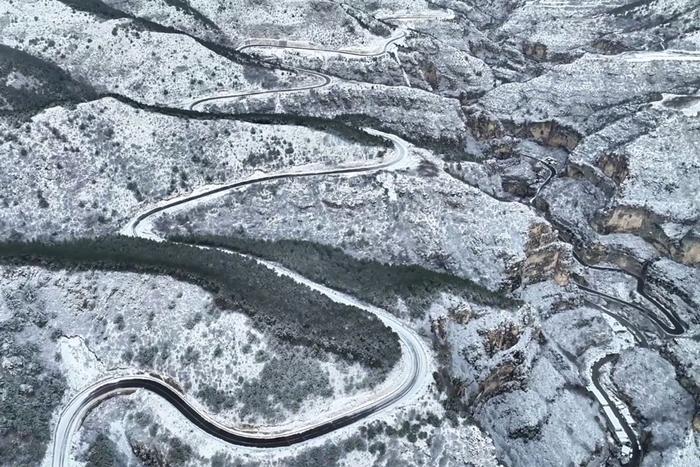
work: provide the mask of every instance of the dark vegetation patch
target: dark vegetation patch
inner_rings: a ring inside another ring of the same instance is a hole
[[[210,41],[176,28],[160,24],[150,20],[132,15],[130,13],[112,7],[99,0],[58,0],[75,10],[89,13],[103,19],[130,19],[142,30],[171,34],[179,34],[186,35],[214,53],[234,62],[251,66],[262,68],[270,68],[268,64],[261,63],[254,57],[245,53],[239,52],[232,48],[219,43]],[[170,3],[176,3],[183,4],[186,2],[175,0],[170,0]],[[225,37],[220,35],[221,38]]]
[[[114,8],[106,4],[99,0],[58,0],[62,3],[76,10],[90,13],[103,18],[111,19],[129,17],[126,13],[120,10]]]
[[[56,66],[31,55],[7,46],[0,44],[0,110],[17,111],[42,108],[52,103],[78,102],[94,98],[96,94],[90,87],[76,82],[65,72]]]
[[[332,397],[333,393],[328,376],[317,361],[307,359],[296,354],[287,353],[274,356],[265,363],[259,376],[253,379],[245,380],[241,386],[233,391],[225,391],[212,386],[205,386],[196,394],[206,403],[208,407],[216,412],[226,409],[241,407],[238,411],[242,419],[254,415],[260,415],[269,420],[274,420],[279,417],[281,408],[295,413],[299,411],[304,400],[312,395],[323,397]]]
[[[346,4],[341,3],[340,5],[346,14],[356,20],[362,28],[376,35],[387,38],[391,36],[392,30],[390,25],[383,21],[375,19],[373,16],[362,10],[358,9]],[[311,6],[316,9],[323,8],[324,4],[323,2],[312,2]]]
[[[685,96],[677,96],[662,102],[664,106],[675,109],[682,109],[690,106],[700,102],[700,98],[696,96],[689,95]]]
[[[2,297],[12,314],[10,318],[0,322],[0,401],[0,464],[16,466],[38,465],[42,460],[51,436],[50,425],[51,419],[50,415],[60,404],[66,387],[65,380],[60,372],[48,367],[37,344],[17,341],[16,337],[19,333],[36,331],[46,327],[48,321],[46,304],[38,298],[33,287],[28,284],[20,284],[15,290],[4,289]]]
[[[387,441],[403,438],[411,443],[415,443],[419,440],[426,440],[433,429],[440,426],[441,422],[438,416],[429,412],[426,416],[416,415],[411,416],[414,422],[405,419],[398,428],[393,427],[382,421],[376,421],[361,426],[359,432],[335,443],[327,442],[323,445],[308,449],[295,456],[284,459],[284,465],[296,467],[307,467],[323,465],[339,465],[352,451],[363,452],[367,451],[381,459],[385,458],[385,462],[377,462],[377,464],[396,466],[406,463],[397,457],[398,453],[387,447]]]
[[[101,96],[115,99],[134,108],[154,113],[182,118],[190,120],[194,119],[203,120],[234,120],[263,125],[298,125],[333,134],[351,142],[388,148],[393,145],[387,139],[362,131],[360,127],[380,128],[380,122],[376,119],[364,119],[358,120],[352,116],[345,115],[332,118],[327,118],[286,114],[247,113],[205,112],[142,103],[120,94],[109,93]]]
[[[124,460],[122,459],[117,446],[108,436],[101,432],[100,432],[90,444],[86,457],[87,465],[93,467],[119,467],[125,464]]]
[[[490,306],[505,307],[513,307],[518,303],[502,294],[490,291],[468,280],[444,273],[434,272],[418,266],[391,265],[371,260],[358,259],[344,253],[341,249],[307,241],[289,240],[268,241],[251,238],[240,232],[229,236],[203,235],[184,236],[174,235],[171,240],[187,243],[218,246],[249,254],[277,262],[297,272],[314,281],[353,295],[378,306],[391,309],[395,306],[397,298],[402,298],[411,310],[412,317],[421,317],[429,300],[438,292],[449,292],[465,297],[472,301]]]
[[[549,419],[550,415],[548,414],[545,418],[540,420],[536,423],[531,425],[522,426],[514,430],[509,433],[509,437],[512,439],[520,439],[525,441],[525,442],[537,440],[542,438],[542,429],[544,425],[546,425]]]
[[[439,170],[437,166],[433,163],[427,160],[422,160],[419,165],[418,172],[421,176],[426,177],[434,177],[438,176]]]
[[[388,424],[384,421],[378,420],[360,427],[359,430],[360,434],[370,443],[370,452],[373,452],[372,445],[374,441],[378,441],[384,436],[391,438],[404,438],[413,444],[419,439],[426,439],[432,430],[441,426],[442,422],[439,416],[432,412],[428,412],[424,415],[415,413],[410,414],[410,419],[403,421],[400,426],[393,426]]]
[[[166,456],[167,461],[167,465],[186,465],[190,460],[192,458],[193,452],[191,447],[180,439],[181,438],[173,437],[168,439],[168,448]]]
[[[332,120],[358,129],[368,127],[394,134],[419,147],[429,149],[440,155],[445,161],[477,161],[482,158],[477,154],[471,154],[466,149],[469,145],[464,136],[460,133],[454,136],[448,135],[441,135],[436,137],[422,133],[418,134],[409,131],[405,131],[404,127],[388,124],[378,118],[364,114],[348,113],[341,113],[332,118]],[[304,117],[300,116],[296,118],[308,118],[315,119],[312,117]]]
[[[259,462],[249,461],[244,460],[240,458],[236,458],[232,457],[229,453],[219,452],[211,456],[210,463],[211,467],[260,467],[261,464]]]
[[[165,274],[202,286],[216,295],[215,303],[221,308],[239,310],[249,315],[257,325],[283,341],[335,353],[347,362],[358,362],[371,368],[387,371],[399,360],[401,352],[396,334],[373,315],[356,308],[336,303],[326,297],[274,272],[252,260],[235,255],[224,254],[210,249],[205,250],[190,246],[119,236],[56,243],[20,242],[0,244],[0,258],[7,262],[26,262],[61,268],[71,267]]]
[[[170,5],[199,21],[215,31],[219,31],[221,29],[212,20],[202,13],[197,9],[191,6],[188,0],[164,0],[166,4]]]
[[[142,463],[138,464],[149,467],[201,465],[201,459],[197,457],[193,449],[187,441],[172,435],[169,429],[154,421],[153,416],[150,412],[140,411],[127,414],[127,419],[149,436],[147,445],[140,436],[134,436],[132,432],[127,432],[127,439],[133,455]]]
[[[176,437],[169,437],[164,439],[161,435],[159,444],[154,443],[147,445],[140,441],[133,439],[128,439],[132,453],[139,460],[141,464],[147,467],[160,467],[165,466],[172,467],[188,465],[193,460],[194,454],[190,445]]]
[[[40,349],[34,344],[21,343],[15,340],[14,334],[21,331],[25,325],[14,317],[0,324],[0,345],[3,363],[0,367],[0,399],[1,403],[0,418],[0,458],[3,465],[38,465],[44,456],[51,435],[50,428],[51,414],[61,401],[66,387],[64,378],[59,372],[46,368],[41,358]]]
[[[433,349],[437,358],[438,366],[432,375],[436,391],[441,394],[441,403],[445,411],[443,419],[453,426],[458,426],[461,417],[471,418],[471,413],[472,407],[465,398],[465,384],[462,379],[453,375],[452,369],[453,355],[451,346],[448,340],[441,338],[438,332],[433,327],[432,332]]]
[[[326,466],[339,465],[340,461],[345,458],[348,454],[354,451],[362,452],[367,450],[367,443],[364,438],[356,434],[335,443],[328,441],[323,445],[307,449],[294,457],[284,458],[283,464],[289,467],[297,467]]]

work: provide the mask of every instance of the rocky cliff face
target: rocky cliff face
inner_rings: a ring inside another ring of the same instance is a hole
[[[438,327],[443,330],[441,339],[449,348],[450,360],[448,364],[452,375],[456,378],[454,390],[459,397],[468,402],[469,410],[494,439],[500,458],[509,463],[529,465],[535,456],[542,462],[554,464],[573,460],[578,463],[599,462],[606,456],[605,427],[597,421],[595,403],[584,393],[569,389],[584,384],[578,373],[577,362],[588,351],[611,340],[611,331],[605,321],[597,318],[594,310],[581,308],[557,314],[543,323],[535,309],[522,308],[514,313],[458,308],[438,319]],[[565,452],[553,447],[563,444],[575,446]]]
[[[512,290],[521,280],[523,264],[528,258],[528,245],[540,241],[539,236],[550,229],[545,221],[529,212],[520,204],[499,202],[443,173],[427,178],[423,172],[431,167],[420,166],[399,172],[376,174],[339,180],[333,177],[317,177],[313,180],[276,182],[232,193],[213,205],[201,207],[167,221],[167,229],[172,233],[192,233],[196,235],[219,235],[242,230],[249,236],[271,240],[291,239],[306,240],[340,248],[354,256],[394,264],[417,264],[436,271],[446,272],[469,279],[491,290]],[[500,215],[508,215],[509,226],[497,227],[489,223]]]
[[[697,182],[700,178],[699,141],[700,134],[695,113],[664,107],[662,100],[657,107],[639,112],[597,132],[577,147],[572,156],[572,164],[596,168],[615,183],[614,193],[606,206],[597,213],[593,226],[602,233],[631,233],[651,243],[660,254],[668,256],[686,264],[697,264],[697,228],[699,208]]]
[[[669,362],[654,352],[644,349],[637,350],[623,354],[613,373],[614,381],[630,404],[631,408],[642,424],[642,442],[646,451],[645,465],[654,465],[660,463],[682,463],[684,458],[694,456],[687,445],[684,438],[696,431],[691,427],[696,410],[693,398],[678,382],[675,369]]]

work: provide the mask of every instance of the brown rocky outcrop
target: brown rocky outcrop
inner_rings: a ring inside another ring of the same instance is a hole
[[[616,183],[621,184],[627,177],[629,173],[627,158],[615,153],[606,153],[599,159],[598,164],[604,174],[614,180]]]
[[[571,152],[577,145],[580,138],[577,133],[561,125],[554,121],[543,121],[541,122],[534,122],[525,124],[523,129],[528,132],[530,137],[543,144],[549,147],[563,148]]]
[[[522,266],[521,281],[523,285],[527,285],[552,279],[561,286],[569,283],[571,258],[570,247],[566,244],[559,241],[556,232],[552,230],[550,224],[537,224],[530,229],[529,234],[530,240],[526,247],[526,258]]]
[[[602,213],[596,221],[596,228],[605,233],[629,233],[637,235],[651,243],[661,254],[687,265],[700,265],[700,237],[692,230],[680,239],[668,237],[662,226],[669,220],[641,208],[625,206],[619,206]]]

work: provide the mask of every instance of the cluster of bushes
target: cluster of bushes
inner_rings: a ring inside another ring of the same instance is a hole
[[[139,349],[134,358],[139,365],[143,367],[152,367],[155,360],[159,353],[159,349],[158,346],[144,346]]]
[[[419,317],[423,315],[425,300],[433,296],[437,292],[451,292],[465,297],[474,302],[497,307],[514,307],[518,302],[500,293],[493,292],[471,281],[448,274],[431,271],[416,265],[391,265],[372,260],[358,259],[344,253],[341,249],[307,241],[289,240],[268,241],[247,237],[242,231],[227,236],[211,235],[173,235],[171,239],[182,243],[218,246],[249,254],[277,262],[300,273],[310,279],[336,289],[353,295],[378,306],[391,308],[395,303],[397,297],[403,298],[414,316]]]
[[[176,437],[172,437],[165,434],[158,437],[158,444],[154,443],[147,445],[140,441],[130,437],[128,439],[131,450],[135,457],[140,461],[140,465],[149,466],[180,466],[191,465],[194,455],[193,449],[187,443]]]
[[[283,149],[286,155],[294,154],[294,148],[291,142],[273,135],[269,140],[264,141],[265,147],[261,152],[251,152],[245,160],[243,164],[251,166],[257,166],[265,163],[269,163],[279,161],[282,154]]]
[[[281,408],[296,413],[301,409],[301,405],[309,396],[332,397],[334,393],[327,375],[316,360],[308,360],[296,354],[287,353],[276,356],[266,361],[258,377],[243,381],[242,385],[233,391],[225,391],[208,385],[199,390],[197,395],[215,412],[237,408],[242,419],[251,416],[261,416],[270,421],[278,420]]]
[[[355,451],[360,452],[366,451],[377,455],[381,458],[387,455],[387,441],[393,438],[404,437],[413,444],[419,439],[428,439],[428,431],[421,431],[427,421],[420,418],[417,424],[404,421],[400,429],[395,429],[381,421],[370,424],[374,431],[370,432],[365,425],[361,427],[360,432],[334,443],[328,442],[320,446],[306,449],[296,456],[284,459],[284,465],[303,467],[322,465],[338,465],[349,454]],[[401,461],[397,456],[399,452],[390,452],[381,464],[390,465],[403,465],[406,461]],[[436,416],[432,415],[430,424],[438,426],[435,421]]]
[[[304,450],[296,456],[284,459],[284,465],[291,467],[303,467],[327,465],[339,465],[346,455],[354,451],[362,452],[367,450],[368,446],[364,438],[356,434],[335,442],[328,441],[320,446],[312,447]]]
[[[94,440],[90,443],[86,457],[87,465],[94,467],[117,467],[125,464],[121,456],[116,445],[108,436],[103,433],[98,433]]]
[[[405,438],[413,444],[419,439],[427,439],[431,430],[431,427],[436,428],[442,425],[442,421],[434,412],[429,412],[424,416],[420,414],[415,414],[412,418],[416,421],[412,423],[408,420],[404,420],[401,425],[397,428],[388,424],[384,421],[378,420],[360,427],[359,431],[368,442],[378,439],[384,435],[392,438],[396,437]]]
[[[65,380],[60,373],[45,368],[40,356],[40,349],[34,344],[21,343],[14,339],[15,329],[6,330],[3,322],[0,326],[0,346],[2,350],[3,364],[0,368],[0,398],[1,402],[0,419],[0,463],[4,465],[38,465],[42,459],[51,436],[50,428],[51,414],[61,401],[66,387]]]
[[[156,422],[151,412],[147,411],[138,411],[127,414],[127,420],[132,423],[135,430],[129,429],[126,434],[127,440],[133,455],[140,461],[139,465],[150,466],[178,466],[191,465],[195,455],[191,446],[181,439],[170,434],[170,430],[166,429]],[[142,440],[142,436],[137,434],[142,431],[150,437],[147,445]],[[122,460],[118,465],[127,465]],[[94,465],[88,462],[89,467]],[[109,444],[113,442],[108,439]]]
[[[0,355],[2,362],[0,366],[0,465],[38,465],[42,459],[51,436],[50,427],[51,415],[61,401],[66,388],[65,380],[62,374],[56,370],[47,367],[47,363],[42,356],[42,350],[38,345],[26,342],[26,335],[21,340],[16,338],[18,334],[27,332],[28,328],[44,328],[48,323],[46,304],[38,298],[34,288],[30,283],[21,284],[14,290],[3,290],[3,298],[12,315],[7,319],[0,321]],[[51,336],[56,337],[62,333],[55,329]]]
[[[179,438],[175,437],[171,437],[168,441],[169,446],[167,451],[166,458],[167,462],[166,465],[186,465],[193,456],[193,449]]]
[[[276,273],[252,260],[237,255],[225,254],[212,249],[202,249],[186,245],[120,236],[86,239],[56,243],[28,242],[11,242],[0,244],[0,259],[36,262],[62,267],[72,265],[90,269],[126,270],[170,275],[202,286],[218,295],[215,301],[218,306],[242,311],[252,317],[254,322],[281,340],[331,352],[350,362],[358,362],[369,367],[387,371],[399,360],[401,352],[396,334],[373,315],[362,310],[334,302],[325,296]]]

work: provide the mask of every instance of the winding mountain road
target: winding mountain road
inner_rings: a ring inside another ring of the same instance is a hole
[[[545,166],[548,169],[549,173],[547,177],[540,185],[537,189],[535,193],[529,201],[529,204],[533,204],[541,192],[552,179],[556,176],[557,172],[555,167],[549,161],[544,159],[540,159],[531,155],[523,154],[523,156]]]
[[[621,446],[621,453],[626,465],[634,467],[640,465],[643,454],[639,438],[633,426],[635,422],[621,397],[617,393],[610,378],[601,378],[604,368],[613,366],[619,357],[618,351],[604,351],[595,357],[588,367],[586,376],[589,381],[588,390],[596,399],[600,405],[607,424],[613,436]],[[619,268],[588,263],[573,247],[572,253],[575,260],[584,267],[591,269],[628,275],[636,280],[636,292],[647,300],[665,319],[661,318],[656,312],[639,304],[611,295],[575,281],[574,285],[586,293],[637,311],[648,319],[667,337],[681,336],[685,331],[686,325],[674,310],[669,309],[644,290],[644,277]],[[648,342],[644,333],[635,325],[627,319],[604,308],[596,305],[602,311],[617,321],[633,335],[639,346],[647,346]],[[542,191],[553,179],[557,174],[556,168],[548,161],[524,154],[524,156],[545,166],[549,170],[549,174],[528,203],[532,206]]]
[[[363,51],[348,49],[331,49],[315,45],[278,39],[267,39],[263,38],[257,39],[249,39],[235,49],[239,52],[251,48],[272,48],[292,50],[300,50],[330,53],[336,55],[344,55],[365,58],[378,57],[386,54],[389,46],[404,38],[405,34],[401,32],[384,42],[378,50],[370,51]],[[308,73],[311,70],[303,70]]]
[[[173,383],[157,375],[136,372],[112,375],[80,391],[61,412],[54,431],[52,462],[55,467],[63,467],[70,456],[72,439],[90,410],[112,396],[142,390],[150,391],[166,400],[191,422],[204,432],[228,443],[257,448],[272,448],[288,446],[321,436],[407,402],[422,394],[431,383],[432,359],[428,345],[408,326],[385,310],[361,302],[350,296],[309,280],[297,273],[265,260],[253,258],[261,264],[340,303],[348,304],[374,314],[398,335],[403,355],[392,374],[396,379],[382,385],[380,389],[367,395],[367,400],[351,407],[325,413],[321,419],[287,428],[267,427],[245,430],[225,425],[213,418],[204,407],[186,394]],[[122,229],[122,234],[159,241],[168,241],[155,233],[152,220],[161,214],[208,201],[222,194],[241,187],[273,180],[328,175],[341,175],[365,173],[401,166],[408,156],[408,143],[397,136],[371,129],[364,129],[369,133],[386,139],[393,143],[395,153],[380,160],[359,164],[312,170],[295,169],[271,174],[258,174],[227,184],[209,188],[162,202],[138,215]],[[272,93],[299,92],[329,85],[333,81],[329,76],[309,70],[297,70],[319,78],[318,83],[293,88],[245,92],[206,97],[195,101],[190,105],[191,109],[209,102]],[[194,245],[203,249],[214,249],[224,254],[240,255],[239,253],[222,248]],[[372,57],[379,53],[369,52],[363,55],[359,52],[338,51],[338,53]],[[390,39],[379,54],[385,53],[389,45],[400,39],[402,35]]]
[[[309,45],[291,44],[284,40],[274,39],[251,39],[235,49],[239,52],[251,48],[271,48],[293,50],[302,50],[316,52],[332,53],[338,55],[343,55],[366,58],[381,56],[386,54],[389,46],[403,38],[404,34],[400,33],[386,41],[379,50],[366,52],[347,50],[337,50]],[[317,78],[317,82],[311,84],[275,90],[246,91],[210,96],[196,100],[190,104],[189,109],[193,110],[202,105],[210,102],[265,95],[293,93],[322,88],[332,84],[333,80],[331,76],[311,70],[291,67],[291,70]]]
[[[72,438],[91,409],[113,395],[143,390],[149,391],[163,398],[202,431],[227,443],[258,448],[284,447],[324,435],[406,402],[422,393],[430,383],[431,367],[431,353],[424,341],[408,326],[384,310],[362,303],[347,295],[311,281],[274,263],[255,258],[258,262],[336,301],[356,306],[374,314],[398,334],[402,350],[400,378],[387,390],[349,409],[327,414],[321,419],[288,429],[262,428],[251,431],[225,425],[213,418],[201,404],[185,394],[174,384],[156,375],[143,373],[117,374],[108,377],[80,391],[62,411],[54,431],[52,462],[55,467],[63,467],[70,456]],[[271,174],[261,174],[166,201],[137,215],[123,230],[123,234],[160,241],[167,241],[154,232],[152,220],[161,214],[208,201],[222,194],[244,186],[279,179],[372,172],[397,166],[407,157],[408,144],[397,136],[369,129],[369,133],[386,138],[394,144],[395,155],[388,159],[361,165],[312,170],[293,170]],[[588,376],[591,382],[589,389],[600,403],[607,422],[616,439],[622,444],[627,465],[639,465],[642,455],[639,440],[626,413],[621,408],[622,401],[603,380],[604,368],[614,363],[619,355],[615,353],[604,353],[590,365]],[[662,320],[652,311],[641,306],[576,283],[582,291],[632,308],[644,314],[666,334],[673,336],[683,334],[684,326],[678,315],[645,293],[643,277],[633,276],[638,280],[637,292],[658,308],[668,321]],[[225,100],[270,94],[279,94],[308,91],[330,85],[334,81],[331,76],[311,70],[291,68],[296,71],[316,79],[314,83],[282,89],[237,92],[204,97],[191,103],[190,109]],[[374,57],[386,54],[389,46],[405,37],[402,33],[387,40],[379,50],[371,51],[335,50],[277,40],[255,39],[245,42],[237,50],[253,48],[273,48],[319,52],[360,57]],[[534,202],[544,188],[556,175],[556,169],[548,161],[527,156],[548,168],[550,174],[538,188],[530,203]],[[631,331],[642,345],[647,345],[645,336],[627,320],[606,311]],[[586,267],[630,274],[624,270],[588,264],[575,253],[575,258]],[[428,19],[420,16],[392,17],[392,21]],[[204,249],[215,249],[224,254],[240,254],[223,248],[197,246]]]
[[[601,378],[601,369],[606,366],[612,366],[620,356],[617,352],[608,351],[600,354],[592,363],[589,376],[591,383],[589,389],[601,405],[607,422],[614,436],[622,446],[622,453],[628,460],[625,465],[636,466],[640,465],[643,453],[638,435],[632,426],[635,422],[626,406],[625,401],[617,394],[612,382],[608,377],[604,382]],[[685,324],[673,310],[667,308],[657,300],[650,296],[644,289],[644,277],[621,269],[612,267],[589,264],[574,250],[573,255],[578,262],[588,268],[604,271],[625,274],[635,278],[637,282],[636,291],[650,303],[667,319],[662,319],[653,311],[643,306],[575,282],[576,287],[587,293],[632,309],[639,312],[648,319],[660,330],[662,335],[668,337],[681,336],[685,331]],[[642,331],[628,320],[616,316],[616,319],[634,335],[639,346],[646,347],[648,343]]]

